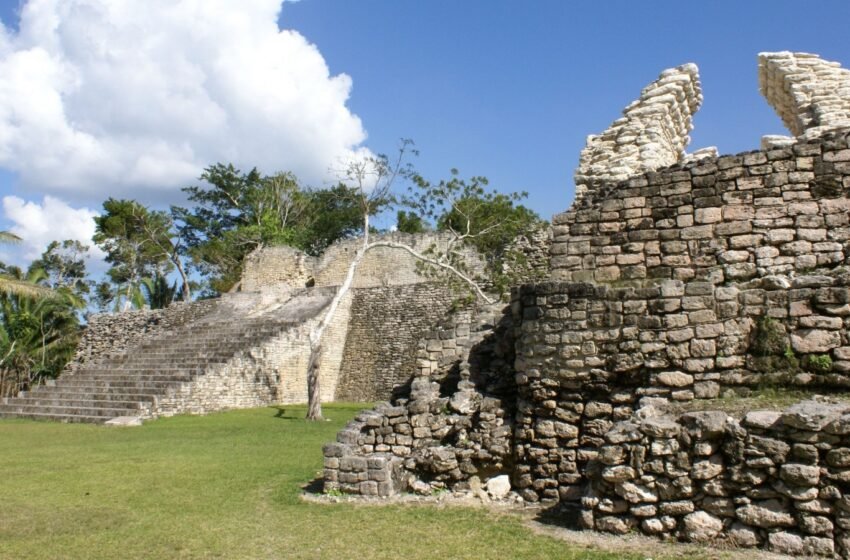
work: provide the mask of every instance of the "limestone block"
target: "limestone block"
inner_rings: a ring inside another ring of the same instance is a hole
[[[718,535],[723,528],[723,524],[722,520],[704,511],[697,511],[684,517],[682,535],[685,540],[692,542],[703,542],[711,540]]]
[[[489,494],[492,499],[504,499],[509,494],[511,489],[510,478],[508,475],[500,475],[491,478],[487,481],[486,486],[487,493]]]
[[[804,549],[803,544],[803,539],[798,535],[788,532],[780,531],[768,534],[768,547],[771,551],[783,554],[797,555],[802,553]]]
[[[784,527],[791,527],[795,525],[795,519],[782,505],[778,500],[768,500],[748,505],[737,509],[735,514],[744,524],[763,528]]]
[[[790,337],[792,346],[795,351],[803,354],[827,352],[833,348],[838,348],[841,344],[841,336],[838,331],[815,329],[800,329],[791,333]]]
[[[815,401],[805,401],[796,404],[787,409],[782,416],[782,422],[787,426],[794,428],[811,431],[819,431],[832,422],[840,418],[849,408],[845,405],[823,403]]]

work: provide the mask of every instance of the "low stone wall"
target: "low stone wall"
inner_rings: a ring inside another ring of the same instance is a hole
[[[850,406],[807,401],[783,411],[751,411],[740,422],[721,412],[692,412],[676,418],[660,416],[617,422],[603,434],[604,441],[583,471],[590,484],[581,501],[581,519],[583,527],[621,534],[636,529],[651,535],[668,536],[695,542],[719,541],[745,547],[763,546],[778,553],[849,557],[850,548]]]

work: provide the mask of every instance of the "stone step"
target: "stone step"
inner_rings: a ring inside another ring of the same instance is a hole
[[[119,367],[104,369],[82,369],[66,377],[65,380],[79,379],[83,378],[92,379],[104,379],[113,377],[117,375],[130,376],[136,378],[147,378],[151,376],[176,376],[181,377],[202,375],[207,369],[199,366],[193,367],[135,367],[131,368]],[[63,380],[60,378],[59,383]]]
[[[81,374],[70,377],[64,380],[57,380],[57,384],[78,384],[81,382],[103,382],[142,381],[147,382],[166,381],[172,381],[181,382],[195,379],[198,375],[203,374],[203,370],[185,370],[170,372],[152,371],[146,374],[130,373],[126,373],[120,370],[113,370],[113,372],[94,375],[88,374]]]
[[[16,405],[25,406],[61,408],[96,408],[125,409],[130,412],[134,411],[147,410],[151,403],[134,400],[107,400],[88,398],[83,397],[72,399],[56,397],[33,397],[21,397],[10,399],[6,399],[6,405]]]
[[[18,418],[36,420],[50,421],[68,423],[94,423],[99,424],[107,421],[111,418],[100,416],[91,416],[71,414],[42,413],[28,412],[23,413],[7,412],[0,410],[0,419],[5,418]]]
[[[77,391],[82,391],[101,392],[106,390],[129,389],[157,389],[162,390],[179,385],[181,383],[192,381],[195,378],[187,378],[182,380],[158,381],[149,381],[141,379],[136,379],[125,381],[107,381],[91,380],[65,381],[60,387]]]
[[[245,355],[245,350],[278,336],[299,323],[271,315],[246,318],[235,321],[224,316],[211,316],[182,325],[125,350],[103,355],[82,365],[72,374],[61,377],[53,386],[40,386],[0,403],[0,417],[10,416],[67,421],[102,422],[110,417],[133,415],[149,415],[160,397],[164,397],[183,383],[190,383],[214,368]]]
[[[88,399],[94,401],[110,402],[111,401],[128,401],[149,403],[153,403],[162,395],[162,391],[153,391],[145,392],[141,391],[133,392],[109,391],[77,391],[64,387],[40,387],[32,391],[23,392],[16,398],[42,398],[76,400]]]
[[[13,402],[8,404],[0,404],[0,413],[5,413],[21,415],[34,414],[51,414],[96,417],[102,417],[106,419],[127,415],[127,408],[121,408],[96,407],[74,406],[40,406],[36,405],[18,404]]]

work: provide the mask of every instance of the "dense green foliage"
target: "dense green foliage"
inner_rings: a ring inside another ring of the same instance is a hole
[[[327,422],[303,421],[304,407],[262,408],[209,415],[166,418],[135,428],[124,429],[0,419],[0,470],[3,474],[3,503],[0,509],[0,558],[33,560],[62,558],[113,559],[233,558],[340,559],[455,559],[514,558],[519,560],[644,558],[646,554],[595,551],[532,533],[518,516],[479,509],[389,505],[317,504],[301,500],[302,489],[322,471],[322,448],[362,405],[330,405],[326,407]]]
[[[500,193],[489,188],[489,182],[486,177],[476,176],[469,179],[461,179],[457,170],[452,169],[450,179],[432,183],[416,173],[410,176],[413,184],[403,202],[420,221],[433,223],[438,231],[451,233],[459,246],[472,246],[486,259],[488,280],[499,293],[505,292],[525,271],[522,256],[512,250],[512,242],[520,235],[546,224],[537,214],[518,202],[527,197],[527,192]],[[458,268],[463,268],[462,259],[458,256],[453,262]]]
[[[85,306],[84,302],[69,286],[60,286],[48,297],[34,297],[28,294],[8,293],[0,294],[0,396],[11,396],[46,378],[56,378],[73,355],[80,332],[77,312]],[[25,276],[17,267],[6,268],[5,273],[18,281],[44,287],[49,279],[47,275],[41,268],[34,268]]]
[[[412,234],[424,233],[429,229],[425,221],[418,215],[413,212],[398,210],[396,218],[396,223],[397,231]]]

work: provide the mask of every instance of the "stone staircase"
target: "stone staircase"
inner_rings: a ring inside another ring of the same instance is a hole
[[[160,400],[197,381],[216,368],[241,359],[254,348],[292,328],[304,324],[304,304],[295,314],[287,313],[278,306],[257,314],[231,308],[222,313],[221,305],[200,319],[162,333],[126,350],[84,363],[75,370],[64,374],[52,384],[38,386],[15,397],[0,401],[0,419],[13,417],[71,422],[103,423],[118,417],[152,418],[158,416]],[[324,306],[322,302],[307,302],[308,318]]]

